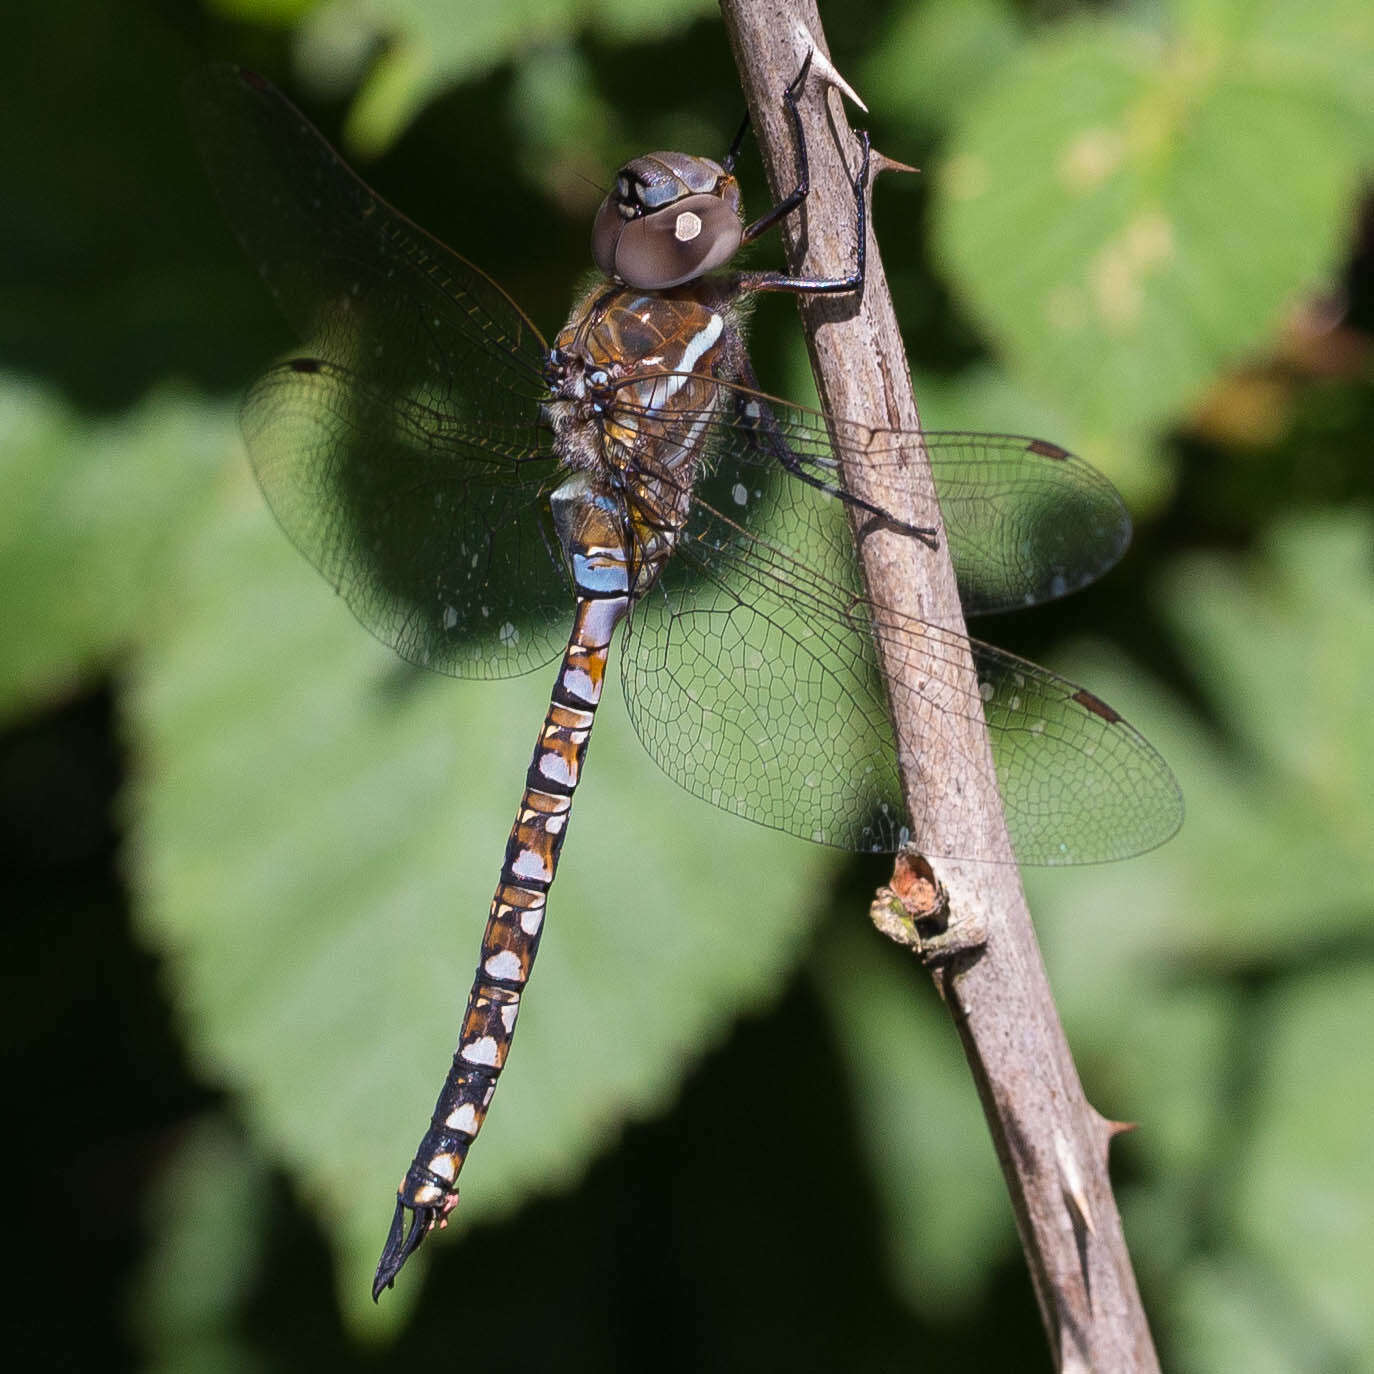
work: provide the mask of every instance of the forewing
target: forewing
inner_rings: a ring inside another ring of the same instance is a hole
[[[931,461],[943,524],[959,584],[961,602],[966,615],[993,613],[1039,604],[1080,590],[1115,565],[1130,543],[1132,527],[1129,514],[1113,485],[1083,459],[1043,440],[1020,436],[950,431],[925,433],[922,437]],[[907,441],[889,431],[895,454],[896,462]]]
[[[741,492],[755,488],[754,473],[776,466],[786,467],[797,479],[839,498],[843,484],[842,463],[862,464],[877,477],[898,469],[914,493],[918,524],[929,526],[948,541],[966,616],[1012,610],[1058,598],[1093,582],[1118,561],[1131,540],[1131,519],[1113,485],[1086,462],[1053,443],[1025,436],[963,432],[909,432],[838,420],[829,425],[823,415],[747,388],[720,384],[725,401],[705,421],[705,443],[715,455],[715,470]],[[922,445],[929,457],[933,486],[915,461]]]
[[[559,653],[566,637],[570,594],[557,561],[557,543],[537,481],[549,478],[551,463],[531,458],[498,430],[470,424],[445,432],[450,419],[414,398],[376,392],[357,373],[317,359],[297,359],[275,366],[252,386],[243,403],[242,426],[257,476],[280,523],[368,629],[412,663],[460,676],[483,678],[516,675],[546,664]]]
[[[539,418],[545,346],[541,336],[495,282],[412,224],[368,189],[289,102],[261,78],[235,68],[216,67],[190,93],[193,117],[218,198],[243,244],[304,343],[299,354],[268,372],[248,393],[242,419],[251,459],[269,504],[288,535],[334,585],[363,624],[413,662],[465,676],[502,676],[525,671],[557,656],[568,605],[567,582],[548,526],[544,493],[555,467]]]

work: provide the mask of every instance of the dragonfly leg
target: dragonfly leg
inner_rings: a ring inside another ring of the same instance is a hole
[[[783,291],[801,294],[839,294],[861,291],[865,280],[866,230],[867,209],[865,192],[869,176],[871,148],[868,131],[855,131],[861,146],[860,166],[851,181],[856,207],[856,251],[854,271],[841,279],[792,277],[773,272],[742,273],[736,278],[740,289],[746,291]]]
[[[747,109],[741,123],[721,164],[727,172],[733,173],[744,139],[751,125],[751,117]]]
[[[856,269],[844,278],[832,279],[788,277],[779,273],[742,274],[739,280],[742,289],[824,294],[837,294],[860,290],[864,281],[866,234],[866,191],[870,167],[870,140],[866,131],[856,131],[862,148],[859,168],[851,182],[856,202]],[[793,127],[797,160],[797,184],[785,198],[745,229],[742,242],[751,242],[801,205],[809,193],[809,162],[805,134],[800,115],[798,100],[815,56],[812,50],[807,56],[798,75],[783,92],[783,102]],[[727,156],[726,168],[731,167],[748,124],[747,116]]]
[[[799,97],[811,68],[815,53],[810,48],[797,75],[784,90],[782,99],[792,121],[798,152],[798,181],[793,190],[781,201],[748,227],[744,233],[743,242],[749,242],[760,235],[803,202],[809,192],[809,170],[804,133],[801,125],[798,104]],[[722,165],[728,171],[732,171],[745,135],[750,127],[751,119],[747,111]]]
[[[737,431],[751,433],[755,447],[775,460],[792,476],[856,509],[863,511],[883,527],[913,537],[932,549],[938,548],[939,528],[919,525],[901,520],[822,475],[792,449],[770,408],[746,355],[740,350],[737,356],[729,357],[727,364],[746,390],[732,392],[737,414]]]

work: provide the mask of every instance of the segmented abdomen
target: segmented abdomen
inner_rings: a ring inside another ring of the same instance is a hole
[[[547,891],[552,883],[603,682],[611,637],[629,602],[625,596],[579,597],[574,626],[529,770],[519,810],[510,835],[454,1057],[428,1129],[397,1193],[401,1206],[415,1210],[434,1209],[437,1221],[456,1205],[456,1179],[473,1140],[480,1129],[511,1044],[522,993],[530,973],[542,931]]]

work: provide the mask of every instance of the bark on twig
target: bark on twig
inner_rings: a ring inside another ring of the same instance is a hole
[[[911,719],[896,719],[899,760],[911,814],[932,818],[918,839],[928,853],[972,856],[935,862],[936,877],[947,893],[950,924],[978,931],[987,940],[979,955],[940,963],[935,975],[962,1040],[1004,1172],[1055,1364],[1063,1371],[1150,1371],[1159,1368],[1126,1250],[1106,1166],[1113,1127],[1086,1102],[1053,1002],[1008,841],[984,727],[949,715],[937,737]],[[881,426],[920,427],[902,346],[870,224],[866,285],[861,302],[851,296],[802,298],[801,309],[823,406],[834,415]],[[821,52],[827,52],[813,0],[720,0],[775,199],[791,187],[795,155],[780,96],[805,56],[808,32]],[[813,78],[801,103],[811,165],[811,193],[805,209],[782,226],[790,271],[819,277],[843,277],[852,262],[853,201],[847,171],[858,155],[838,94]],[[901,613],[945,626],[963,626],[955,579],[943,542],[937,553],[893,532],[868,531],[858,544],[872,600]],[[931,523],[932,512],[917,509],[911,488],[879,486],[863,469],[844,472],[852,491],[914,523]],[[972,660],[950,668],[952,686],[977,691]],[[890,682],[910,665],[883,661]],[[892,692],[895,703],[916,694]]]

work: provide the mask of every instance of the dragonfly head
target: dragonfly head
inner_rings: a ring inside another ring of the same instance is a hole
[[[740,247],[743,231],[738,184],[734,176],[714,160],[671,152],[658,152],[632,160],[618,171],[613,188],[597,212],[592,235],[593,258],[603,274],[643,290],[662,290],[694,279],[726,263]]]

